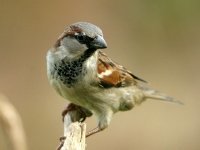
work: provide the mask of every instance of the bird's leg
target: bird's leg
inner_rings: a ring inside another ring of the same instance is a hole
[[[103,130],[106,128],[102,129],[98,127],[95,128],[89,131],[86,135],[86,137],[88,137]]]
[[[59,141],[60,139],[60,143],[56,150],[61,150],[62,146],[63,147],[65,139],[67,138],[63,136],[61,137],[60,137]]]
[[[111,120],[113,115],[113,111],[108,109],[106,110],[105,110],[101,112],[98,114],[97,115],[98,121],[99,123],[97,127],[89,131],[86,135],[86,137],[88,137],[97,133],[107,128],[110,123]]]
[[[84,122],[86,118],[92,116],[92,113],[88,110],[80,106],[76,105],[72,103],[70,103],[62,112],[62,118],[63,122],[64,120],[65,115],[69,114],[72,120],[72,122],[77,122],[75,121]]]
[[[67,105],[66,109],[65,107],[64,110],[62,112],[62,120],[64,123],[64,119],[65,115],[69,114],[71,116],[72,122],[76,122],[75,121],[76,118],[72,116],[74,112],[75,114],[79,109],[80,106],[78,106],[72,103],[68,104],[70,105]],[[85,118],[85,116],[83,115],[84,120]]]

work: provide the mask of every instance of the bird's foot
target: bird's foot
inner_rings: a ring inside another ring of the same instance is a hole
[[[69,113],[69,114],[71,117],[72,122],[78,121],[80,122],[84,122],[86,118],[92,116],[92,113],[86,109],[80,106],[76,105],[72,103],[71,103],[63,110],[62,114],[62,118],[63,122],[64,120],[65,115]]]
[[[91,130],[86,134],[86,138],[99,132],[103,130],[104,129],[102,129],[98,127],[95,128]]]

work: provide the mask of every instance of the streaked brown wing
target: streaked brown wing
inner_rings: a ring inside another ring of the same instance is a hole
[[[109,58],[101,51],[99,51],[98,68],[98,74],[99,84],[100,86],[109,88],[110,87],[123,87],[131,85],[137,84],[137,83],[136,79],[142,81],[146,82],[145,81],[139,78],[132,74],[132,73],[122,66],[117,64],[114,62]]]

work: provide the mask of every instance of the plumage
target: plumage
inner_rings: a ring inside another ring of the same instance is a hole
[[[123,87],[137,84],[137,82],[129,71],[123,67],[113,62],[110,58],[106,56],[106,54],[101,51],[99,51],[98,56],[98,63],[97,65],[98,77],[100,81],[100,86],[105,87]]]
[[[55,44],[47,53],[47,74],[50,83],[60,95],[71,102],[70,108],[78,108],[77,112],[87,112],[84,117],[89,117],[92,113],[96,116],[98,123],[98,127],[88,133],[88,136],[98,132],[108,127],[114,113],[121,111],[131,110],[134,106],[143,102],[148,98],[159,99],[161,100],[179,103],[179,102],[151,88],[141,85],[139,81],[146,82],[142,79],[132,74],[129,70],[110,59],[106,54],[98,49],[103,49],[108,47],[103,37],[103,34],[100,28],[90,23],[84,22],[78,22],[66,27],[63,33],[59,37]]]

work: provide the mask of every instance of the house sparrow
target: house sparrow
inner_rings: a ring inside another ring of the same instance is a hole
[[[100,49],[108,48],[105,40],[104,40],[102,31],[99,27],[87,22],[80,22],[67,26],[54,45],[47,53],[47,70],[48,78],[50,83],[60,95],[71,102],[66,111],[73,108],[83,111],[83,118],[91,116],[93,113],[96,117],[98,122],[98,126],[86,135],[89,136],[102,130],[108,127],[113,115],[114,114],[119,111],[124,111],[131,110],[135,105],[140,104],[148,98],[180,103],[172,98],[153,89],[144,86],[139,82],[145,82],[144,80],[134,75],[124,67],[111,60],[105,53],[99,50]]]

